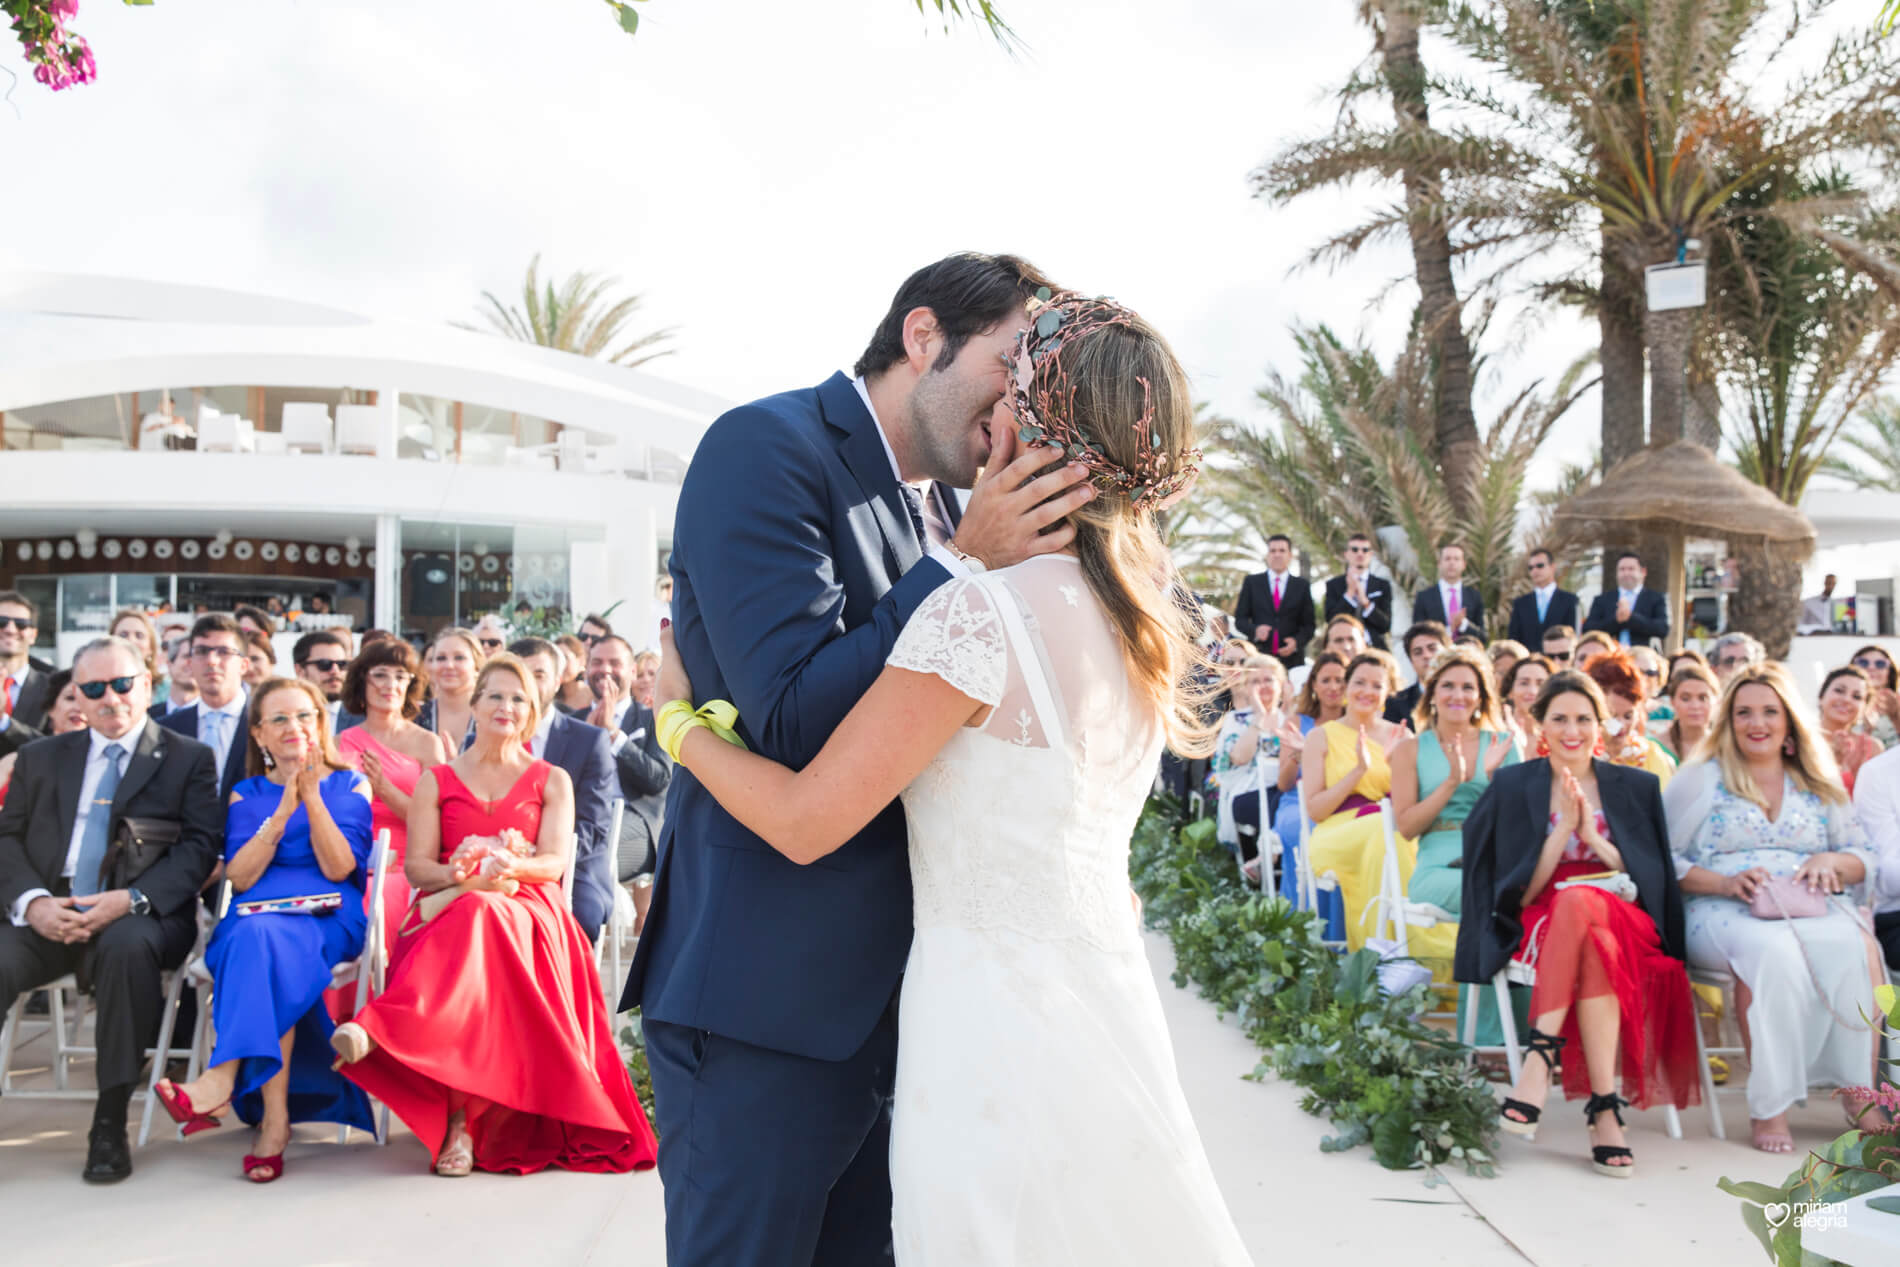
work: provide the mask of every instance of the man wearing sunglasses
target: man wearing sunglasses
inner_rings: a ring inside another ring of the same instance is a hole
[[[1392,595],[1390,581],[1372,574],[1373,540],[1365,534],[1354,534],[1347,542],[1344,573],[1326,581],[1323,614],[1327,620],[1339,614],[1352,614],[1364,624],[1370,644],[1381,651],[1387,649],[1387,634],[1391,627]]]
[[[498,615],[490,614],[480,618],[473,631],[486,657],[500,652],[506,645],[510,634]]]
[[[195,704],[168,713],[159,719],[160,725],[212,747],[220,770],[218,805],[226,804],[236,783],[245,776],[249,721],[247,716],[248,694],[243,681],[248,646],[245,633],[232,617],[212,612],[198,618],[191,628],[192,674],[200,696]]]
[[[1559,587],[1553,556],[1549,550],[1541,547],[1532,550],[1526,557],[1526,567],[1532,590],[1514,599],[1506,636],[1528,648],[1538,647],[1554,627],[1570,627],[1573,635],[1581,614],[1578,595]]]
[[[1542,653],[1553,661],[1559,670],[1575,667],[1572,662],[1578,637],[1576,629],[1567,624],[1560,624],[1547,629],[1542,636],[1540,645]]]
[[[50,737],[21,749],[0,819],[0,1008],[10,1007],[18,995],[72,972],[89,982],[96,998],[97,1098],[82,1177],[90,1183],[117,1183],[131,1173],[125,1113],[148,1049],[157,1039],[162,1007],[161,972],[181,965],[195,940],[197,897],[221,854],[224,818],[213,752],[190,737],[171,733],[147,717],[152,685],[141,652],[126,640],[104,636],[85,645],[75,658],[72,675],[89,728]],[[114,833],[125,820],[137,820],[146,847],[131,852],[114,846]]]
[[[0,757],[12,752],[46,733],[46,713],[52,702],[48,681],[51,667],[31,659],[30,651],[37,637],[37,605],[18,591],[0,591]]]
[[[304,634],[293,646],[293,661],[297,677],[314,684],[323,694],[329,708],[332,736],[363,721],[360,715],[344,712],[341,703],[343,688],[352,656],[350,636],[346,631],[323,629]]]
[[[581,620],[577,630],[577,636],[590,649],[604,639],[615,636],[610,624],[601,615],[590,613]]]

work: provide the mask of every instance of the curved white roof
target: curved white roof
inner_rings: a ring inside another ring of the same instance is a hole
[[[367,317],[321,306],[204,287],[72,274],[0,270],[0,411],[119,393],[191,384],[396,390],[517,412],[607,434],[620,441],[688,455],[727,402],[645,372],[473,331]]]

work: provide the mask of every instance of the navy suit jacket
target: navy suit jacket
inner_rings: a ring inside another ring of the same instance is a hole
[[[1283,584],[1281,604],[1273,603],[1271,572],[1248,575],[1243,581],[1235,606],[1235,634],[1252,642],[1261,654],[1276,655],[1288,669],[1304,664],[1304,650],[1317,630],[1317,618],[1309,581],[1302,577],[1288,576]],[[1262,640],[1254,640],[1254,631],[1263,623],[1277,636]]]
[[[1449,625],[1442,592],[1439,584],[1433,584],[1415,594],[1411,619],[1414,623],[1429,620]],[[1478,636],[1483,637],[1485,633],[1485,616],[1481,594],[1477,587],[1463,583],[1460,594],[1461,616]],[[1450,629],[1451,637],[1456,638],[1462,630]]]
[[[1541,653],[1543,635],[1547,629],[1558,626],[1568,626],[1574,630],[1579,628],[1579,599],[1576,594],[1559,588],[1553,592],[1544,617],[1540,620],[1537,611],[1537,600],[1534,592],[1519,596],[1513,603],[1506,637],[1526,647],[1531,653]]]
[[[730,699],[747,747],[794,768],[806,766],[880,673],[904,623],[950,573],[922,552],[882,439],[849,378],[838,373],[821,385],[742,405],[719,418],[697,448],[678,501],[671,565],[675,643],[699,700]],[[671,778],[652,905],[621,1002],[651,1019],[702,1029],[757,1046],[822,1060],[844,1060],[863,1047],[894,995],[910,946],[912,897],[904,812],[895,801],[838,850],[807,867],[789,861],[731,817],[685,768]]]
[[[1645,588],[1639,590],[1628,622],[1618,622],[1615,617],[1620,594],[1614,589],[1598,595],[1594,600],[1583,627],[1584,631],[1600,630],[1619,640],[1626,630],[1632,646],[1650,645],[1668,636],[1671,625],[1666,597],[1659,591]]]
[[[247,736],[241,732],[231,737],[224,768],[220,775],[218,801],[220,807],[227,804],[237,782],[246,777]],[[182,709],[175,710],[155,719],[159,726],[184,735],[196,741],[199,735],[199,705],[195,703]]]
[[[48,734],[46,715],[53,701],[50,695],[50,673],[37,662],[29,660],[28,669],[21,679],[19,692],[5,728],[0,730],[0,756],[16,751],[31,741]]]
[[[1370,613],[1358,610],[1345,598],[1346,577],[1341,575],[1330,578],[1325,583],[1321,622],[1331,620],[1335,615],[1348,614],[1360,619],[1367,629],[1370,645],[1381,650],[1387,649],[1387,634],[1391,627],[1392,615],[1392,597],[1391,582],[1385,577],[1368,574],[1365,580],[1365,594],[1372,606]]]

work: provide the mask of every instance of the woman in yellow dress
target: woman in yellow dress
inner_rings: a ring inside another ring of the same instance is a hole
[[[1315,728],[1308,736],[1300,767],[1305,810],[1314,823],[1309,842],[1312,870],[1316,879],[1330,872],[1337,880],[1344,909],[1348,950],[1362,948],[1373,923],[1365,907],[1379,887],[1385,843],[1377,802],[1389,794],[1391,785],[1390,752],[1411,736],[1404,724],[1383,721],[1382,712],[1398,678],[1397,662],[1386,652],[1369,649],[1347,664],[1345,715]],[[1399,840],[1401,881],[1408,881],[1416,856],[1416,844]]]

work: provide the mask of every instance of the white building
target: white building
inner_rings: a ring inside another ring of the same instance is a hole
[[[649,374],[472,331],[373,320],[333,309],[211,289],[79,276],[0,272],[0,588],[18,588],[40,603],[43,648],[64,663],[76,644],[105,629],[115,610],[221,611],[274,599],[299,612],[318,594],[354,628],[384,627],[414,638],[519,604],[577,614],[604,610],[637,647],[649,642],[660,612],[653,593],[670,541],[679,478],[722,401]]]

